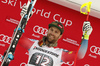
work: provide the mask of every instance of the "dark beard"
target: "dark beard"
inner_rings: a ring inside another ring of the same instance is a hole
[[[52,40],[50,41],[48,37],[48,35],[46,39],[49,43],[55,43],[56,41],[57,40]]]
[[[45,37],[44,35],[43,40],[44,45],[47,45],[49,47],[56,47],[57,46],[57,42],[53,41],[55,42],[51,41],[49,41],[46,35]],[[45,43],[47,40],[48,43],[47,44]]]

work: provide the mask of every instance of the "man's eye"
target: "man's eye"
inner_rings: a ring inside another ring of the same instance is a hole
[[[50,30],[53,31],[53,29]]]
[[[58,33],[56,30],[55,33]]]

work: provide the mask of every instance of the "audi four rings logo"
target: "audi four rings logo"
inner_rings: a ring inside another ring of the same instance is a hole
[[[6,36],[8,35],[0,34],[0,41],[6,43],[10,44],[12,37]]]
[[[100,55],[100,47],[92,46],[91,45],[90,50],[91,52],[96,54],[99,55]]]
[[[47,35],[47,31],[49,31],[45,28],[41,27],[37,25],[35,27],[34,25],[33,31],[36,33],[43,35]]]

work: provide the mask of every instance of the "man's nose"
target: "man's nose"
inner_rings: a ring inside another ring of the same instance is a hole
[[[53,31],[50,33],[53,35],[56,33]]]

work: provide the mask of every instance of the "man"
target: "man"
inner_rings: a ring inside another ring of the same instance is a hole
[[[74,61],[76,53],[76,51],[70,51],[58,48],[56,48],[57,44],[57,42],[61,37],[64,31],[64,26],[59,22],[56,21],[52,22],[50,25],[49,23],[49,28],[47,34],[47,36],[45,36],[40,40],[36,40],[32,41],[29,39],[23,36],[21,37],[18,43],[20,45],[25,48],[29,51],[29,57],[28,64],[26,65],[31,66],[60,66],[61,64],[59,63],[64,62],[65,62],[65,63],[69,61]],[[87,50],[88,44],[89,35],[90,35],[92,31],[92,26],[91,28],[90,22],[86,21],[85,21],[83,25],[83,34],[82,39],[81,46],[78,53],[77,58],[78,59],[82,59],[85,55]],[[25,14],[27,11],[24,10],[27,10],[23,8],[22,13],[21,11],[21,16]]]
[[[28,66],[60,66],[60,63],[63,62],[74,61],[76,53],[76,51],[69,51],[62,49],[58,48],[54,48],[57,46],[57,42],[61,37],[63,33],[64,29],[64,27],[60,22],[54,21],[56,22],[51,22],[53,23],[49,24],[49,28],[47,34],[47,36],[45,36],[40,40],[38,40],[32,41],[27,38],[23,36],[21,37],[18,43],[19,44],[23,47],[27,49],[28,49],[29,53],[29,55]],[[83,27],[83,36],[80,50],[79,50],[77,59],[82,59],[85,55],[87,50],[89,35],[90,35],[92,31],[92,27],[90,26],[90,22],[84,22]]]

